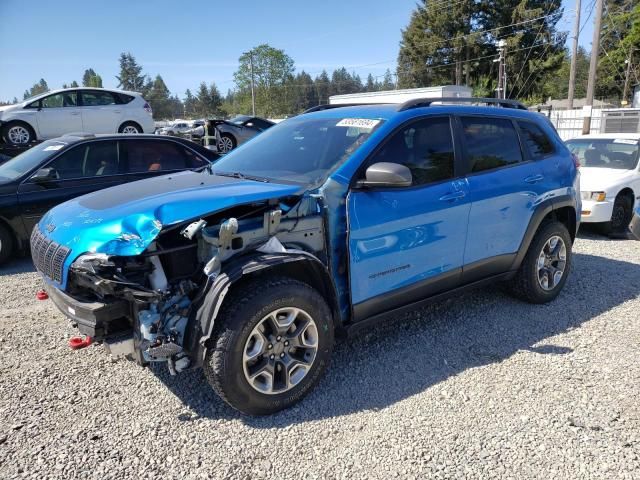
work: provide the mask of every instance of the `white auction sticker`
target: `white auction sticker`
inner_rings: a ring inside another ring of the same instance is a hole
[[[43,151],[55,151],[59,150],[65,146],[63,145],[49,145],[51,146],[47,146]]]
[[[614,138],[613,143],[621,144],[636,145],[638,144],[638,140],[628,139],[615,139]]]
[[[335,126],[342,127],[354,127],[371,130],[380,123],[380,120],[360,118],[346,118],[339,121]]]

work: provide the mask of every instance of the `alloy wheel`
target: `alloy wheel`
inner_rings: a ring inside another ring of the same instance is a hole
[[[29,142],[30,138],[30,134],[26,127],[20,125],[16,125],[8,129],[7,136],[10,142],[14,144],[25,144]]]
[[[228,137],[222,137],[219,142],[218,145],[218,149],[223,153],[227,153],[233,149],[233,141]]]
[[[243,367],[245,378],[254,389],[263,394],[280,394],[288,391],[295,387],[311,370],[317,354],[319,337],[316,323],[308,313],[301,309],[293,307],[278,308],[262,318],[250,334],[243,349]]]
[[[539,255],[537,263],[537,276],[538,282],[542,289],[546,291],[552,290],[560,283],[566,267],[566,261],[567,249],[565,243],[562,238],[556,235],[549,238],[543,247]]]
[[[138,129],[134,126],[130,125],[128,125],[123,128],[122,133],[127,134],[137,134],[139,133]]]

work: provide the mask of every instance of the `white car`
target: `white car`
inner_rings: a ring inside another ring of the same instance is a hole
[[[171,135],[173,136],[183,134],[192,129],[192,124],[185,122],[177,122],[168,126],[160,128],[157,133],[161,135]]]
[[[568,140],[566,144],[570,151],[577,156],[580,163],[582,207],[582,222],[601,223],[604,230],[608,233],[625,231],[640,200],[640,172],[639,167],[640,145],[640,134],[624,133],[587,135]]]
[[[52,91],[30,98],[19,104],[0,107],[0,130],[3,140],[7,143],[15,145],[24,145],[36,140],[44,140],[59,137],[70,132],[84,132],[96,134],[131,133],[153,133],[154,127],[151,108],[140,93],[134,92],[93,88],[72,88]]]

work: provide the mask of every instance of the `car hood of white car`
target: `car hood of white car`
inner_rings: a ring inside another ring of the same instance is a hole
[[[18,105],[10,105],[0,106],[0,113],[5,111],[10,110],[20,105],[21,104],[16,104]]]
[[[580,167],[580,183],[582,191],[608,191],[629,182],[634,176],[639,174],[634,170],[629,170],[606,168]]]

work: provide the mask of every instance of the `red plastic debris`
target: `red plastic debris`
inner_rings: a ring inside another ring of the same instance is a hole
[[[92,340],[90,336],[83,337],[79,336],[75,336],[70,338],[68,343],[70,348],[75,350],[84,348],[92,344]]]
[[[44,290],[39,290],[36,294],[37,301],[38,300],[47,300],[49,297],[46,291]]]

